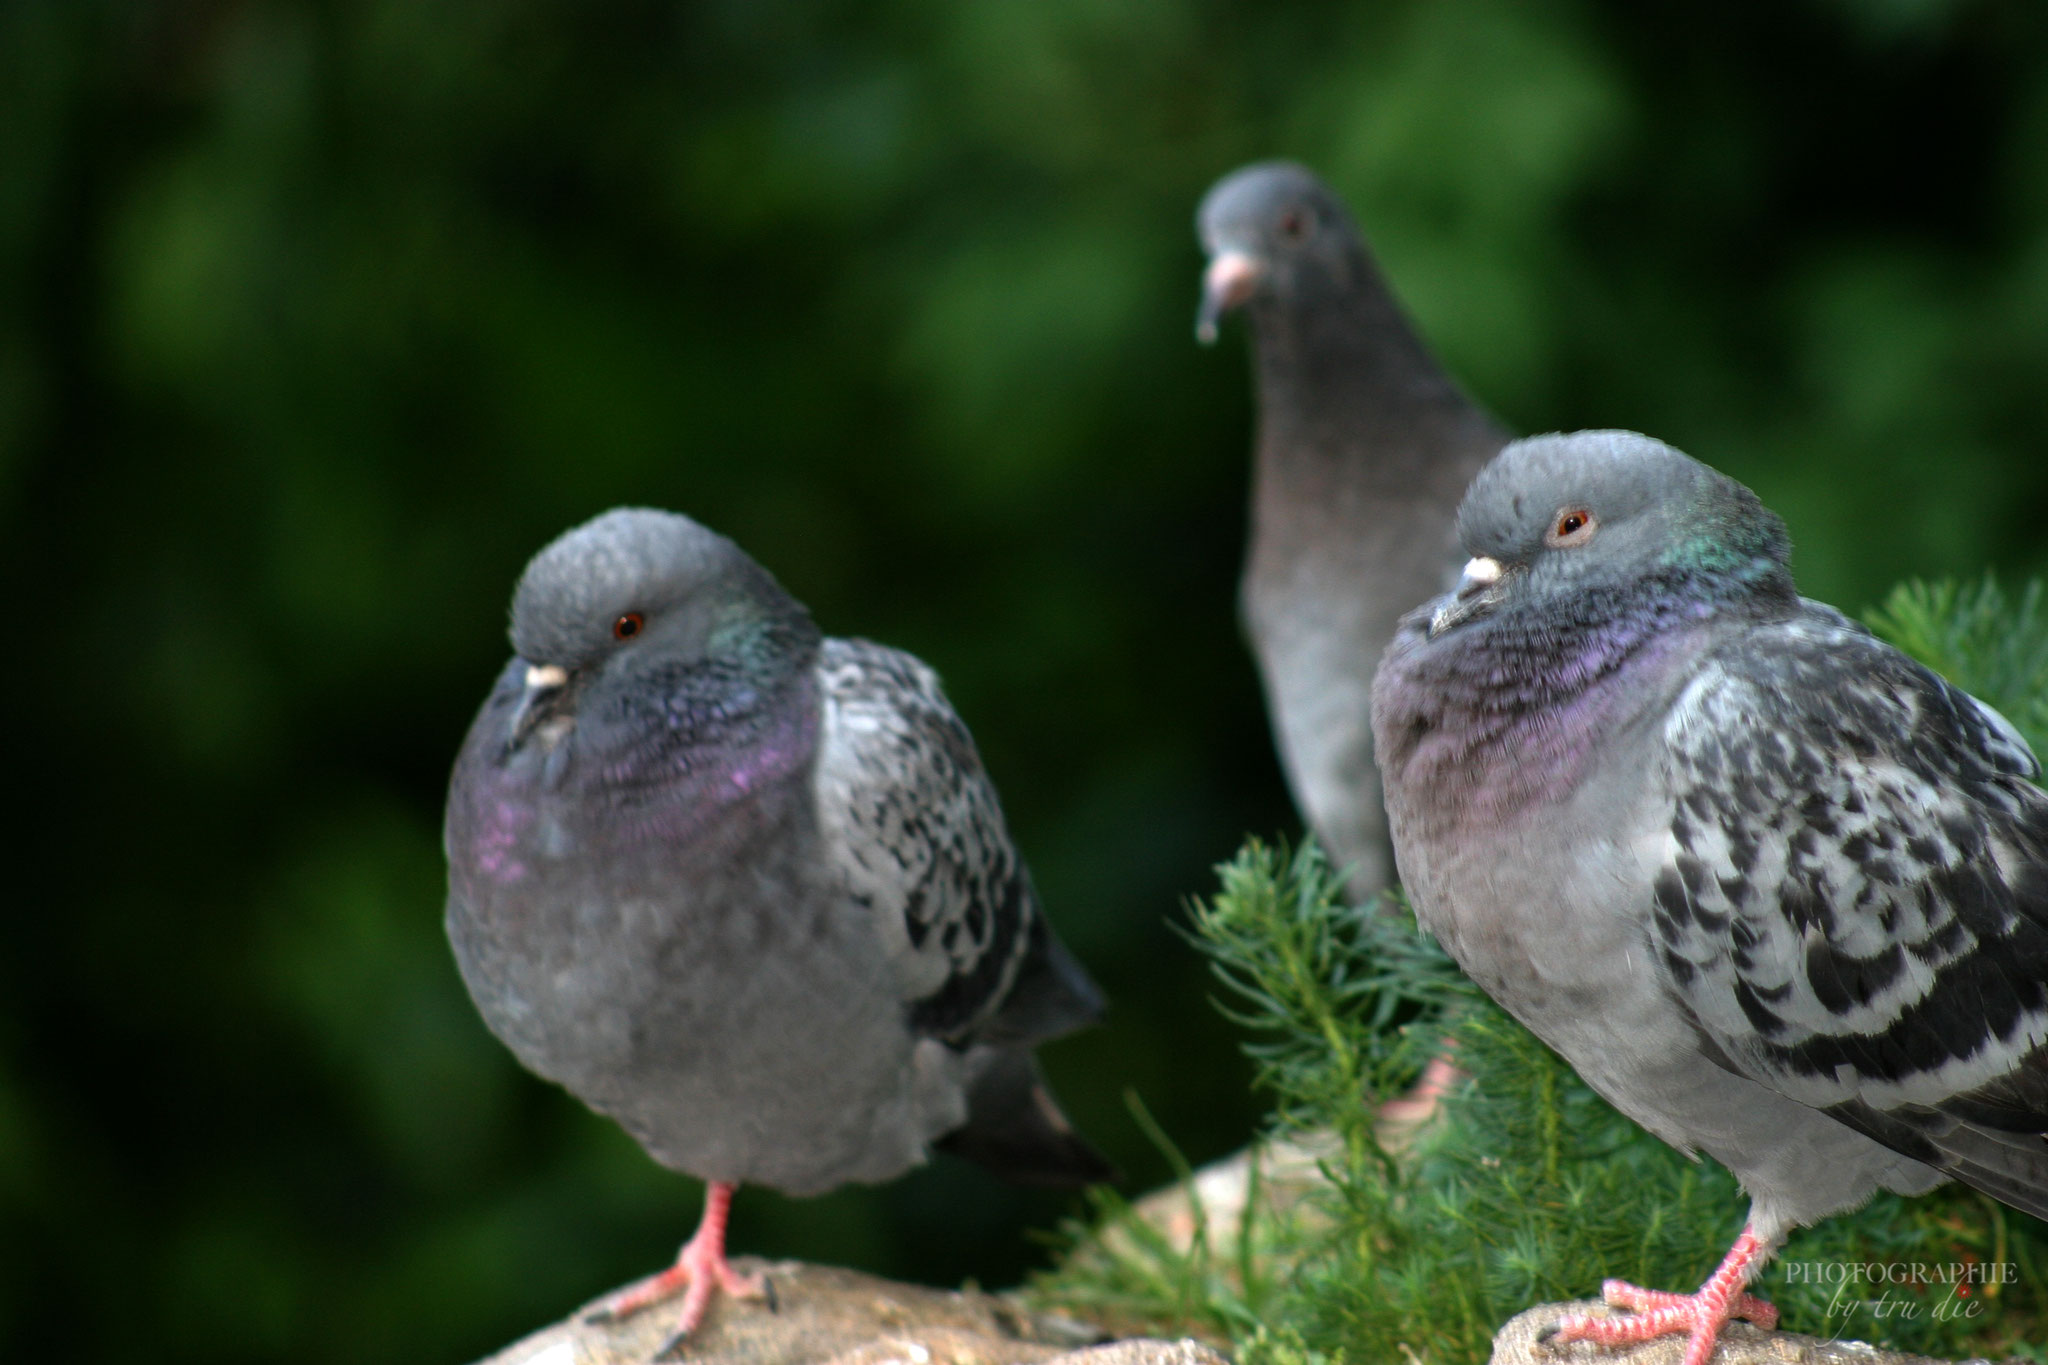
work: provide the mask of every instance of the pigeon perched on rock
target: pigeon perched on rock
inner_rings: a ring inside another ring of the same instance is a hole
[[[736,1184],[765,1184],[798,1195],[894,1177],[946,1146],[1023,1182],[1075,1186],[1106,1177],[1107,1163],[1070,1129],[1039,1078],[1031,1046],[1095,1020],[1102,998],[1047,925],[970,737],[929,668],[907,654],[865,641],[822,638],[805,609],[732,542],[679,514],[616,509],[562,535],[527,565],[512,604],[512,659],[475,720],[455,766],[447,807],[448,931],[464,981],[489,1027],[526,1066],[620,1123],[661,1163],[709,1182],[704,1220],[672,1269],[617,1295],[598,1311],[617,1317],[688,1287],[678,1339],[697,1323],[713,1290],[760,1293],[726,1265],[725,1214]]]
[[[1249,165],[1221,179],[1201,202],[1197,231],[1209,257],[1197,330],[1202,341],[1213,341],[1219,316],[1242,305],[1250,311],[1259,407],[1249,544],[1239,606],[1258,662],[1284,771],[1297,806],[1338,867],[1350,867],[1348,890],[1361,899],[1385,886],[1393,873],[1369,719],[1371,674],[1402,613],[1446,589],[1457,577],[1454,512],[1473,475],[1509,438],[1440,368],[1396,304],[1342,203],[1307,169],[1278,162]]]
[[[1734,1172],[1752,1201],[1747,1225],[1727,1258],[1696,1295],[1662,1293],[1608,1281],[1605,1298],[1635,1315],[1564,1320],[1559,1336],[1615,1344],[1686,1331],[1686,1365],[1704,1365],[1727,1317],[1774,1325],[1775,1310],[1741,1291],[1789,1230],[1857,1206],[1880,1188],[1914,1195],[1951,1177],[2039,1217],[2048,1209],[2048,804],[2030,748],[2004,718],[1830,608],[1796,595],[1783,523],[1746,488],[1659,442],[1628,432],[1590,432],[1517,441],[1478,476],[1458,516],[1469,561],[1458,589],[1407,617],[1377,674],[1373,713],[1400,873],[1420,921],[1490,995],[1555,1049],[1615,1107],[1682,1151],[1705,1150]]]

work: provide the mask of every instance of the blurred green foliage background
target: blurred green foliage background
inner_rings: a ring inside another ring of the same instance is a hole
[[[1163,927],[1246,832],[1292,828],[1233,611],[1250,415],[1241,338],[1196,350],[1194,202],[1215,176],[1254,156],[1306,159],[1351,199],[1398,289],[1456,373],[1519,430],[1625,425],[1657,434],[1751,482],[1792,524],[1805,589],[1855,611],[1903,575],[2048,569],[2048,12],[2030,0],[1792,0],[1706,9],[1672,0],[1180,0],[572,3],[568,0],[6,0],[0,7],[0,561],[10,606],[9,743],[17,795],[0,957],[0,1341],[20,1360],[445,1361],[479,1354],[668,1259],[696,1216],[696,1192],[562,1094],[524,1076],[473,1017],[440,936],[439,801],[457,740],[504,655],[503,608],[523,560],[560,529],[621,501],[681,508],[739,539],[836,633],[874,635],[931,660],[977,735],[1055,920],[1118,1002],[1107,1026],[1048,1053],[1069,1108],[1143,1187],[1165,1171],[1124,1108],[1132,1089],[1197,1160],[1237,1146],[1254,1120],[1245,1071],[1191,951]],[[802,1203],[743,1193],[734,1244],[934,1280],[1008,1282],[1043,1252],[1020,1231],[1062,1210],[944,1162],[892,1186]]]

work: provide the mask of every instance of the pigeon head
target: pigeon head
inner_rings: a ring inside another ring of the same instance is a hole
[[[592,688],[670,685],[679,672],[707,669],[734,680],[767,680],[816,648],[818,633],[801,605],[734,543],[683,515],[652,509],[614,509],[561,535],[532,559],[518,583],[512,604],[511,641],[526,665],[527,698],[515,733],[548,716],[574,711],[576,699]]]
[[[1788,538],[1784,525],[1748,488],[1657,440],[1627,431],[1592,431],[1525,439],[1509,445],[1477,475],[1457,515],[1460,540],[1471,557],[1456,593],[1435,610],[1429,629],[1431,636],[1499,612],[1527,608],[1554,612],[1596,595],[1609,599],[1662,593],[1712,602],[1744,596],[1792,599]]]
[[[1311,172],[1291,162],[1264,162],[1241,168],[1218,181],[1205,197],[1197,213],[1197,232],[1209,259],[1197,325],[1197,337],[1205,344],[1214,341],[1221,316],[1257,298],[1289,299],[1324,292],[1342,294],[1367,273],[1355,226],[1339,199]]]

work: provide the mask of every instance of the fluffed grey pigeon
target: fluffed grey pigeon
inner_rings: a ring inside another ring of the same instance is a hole
[[[709,1182],[704,1219],[673,1268],[607,1300],[597,1315],[618,1317],[688,1287],[678,1340],[699,1322],[713,1289],[758,1294],[724,1259],[724,1218],[736,1184],[764,1184],[798,1195],[891,1178],[920,1163],[936,1142],[1024,1182],[1075,1186],[1106,1177],[1109,1167],[1067,1124],[1039,1078],[1031,1046],[1096,1019],[1102,997],[1047,925],[970,737],[928,668],[910,655],[865,641],[822,638],[804,608],[731,541],[678,514],[624,508],[561,535],[525,568],[512,605],[512,659],[475,720],[455,766],[446,814],[447,928],[464,981],[488,1026],[525,1065],[619,1122],[661,1163]]]
[[[1621,1111],[1682,1151],[1706,1150],[1735,1174],[1752,1201],[1747,1223],[1729,1256],[1696,1295],[1661,1294],[1609,1280],[1604,1297],[1635,1315],[1565,1319],[1558,1335],[1612,1344],[1686,1331],[1686,1365],[1704,1365],[1728,1316],[1774,1325],[1776,1311],[1742,1290],[1791,1229],[1857,1206],[1879,1188],[1915,1195],[1951,1177],[2039,1217],[2048,1206],[2048,805],[2029,746],[2003,718],[1834,610],[1796,595],[1783,523],[1746,488],[1661,443],[1629,432],[1588,432],[1515,442],[1477,478],[1458,516],[1468,562],[1459,589],[1406,618],[1377,675],[1373,708],[1399,870],[1419,919],[1477,982]]]
[[[1243,305],[1251,315],[1259,412],[1247,558],[1239,606],[1259,665],[1282,765],[1297,806],[1338,867],[1349,867],[1348,890],[1359,899],[1386,886],[1393,871],[1369,721],[1371,674],[1402,613],[1445,590],[1457,577],[1454,512],[1474,473],[1510,439],[1444,372],[1402,314],[1339,198],[1303,167],[1275,161],[1250,165],[1223,178],[1206,194],[1197,216],[1198,233],[1209,258],[1196,334],[1211,342],[1220,315]]]

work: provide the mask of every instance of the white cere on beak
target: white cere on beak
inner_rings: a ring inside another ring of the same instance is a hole
[[[1463,569],[1459,588],[1461,592],[1471,588],[1489,586],[1498,581],[1504,571],[1501,562],[1489,556],[1476,556],[1469,560]]]
[[[1433,614],[1427,628],[1428,637],[1433,638],[1450,628],[1489,613],[1497,604],[1502,591],[1499,585],[1505,574],[1505,568],[1499,560],[1489,556],[1476,556],[1466,563],[1456,589]]]
[[[531,665],[525,674],[525,685],[528,690],[535,691],[564,686],[568,679],[567,670],[558,665]]]

